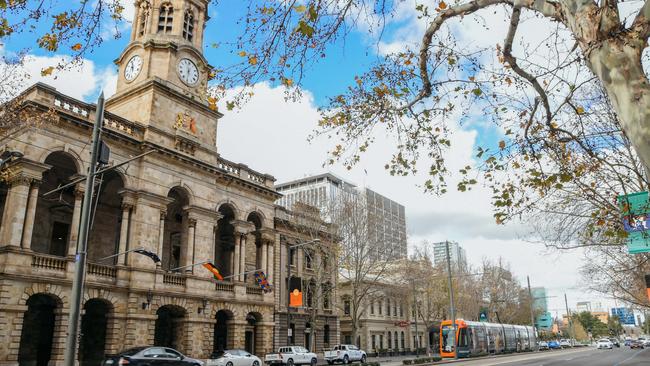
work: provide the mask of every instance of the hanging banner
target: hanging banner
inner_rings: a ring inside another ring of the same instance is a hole
[[[271,286],[264,272],[262,271],[258,271],[254,273],[254,275],[255,279],[258,284],[262,290],[266,293],[270,292],[272,291]]]
[[[648,192],[646,191],[626,195],[618,196],[617,199],[621,212],[622,220],[625,230],[628,234],[627,243],[629,253],[634,254],[650,252],[650,206],[648,200]]]
[[[302,288],[302,282],[300,278],[292,277],[289,282],[290,299],[289,304],[290,307],[303,307],[303,295],[301,290]]]

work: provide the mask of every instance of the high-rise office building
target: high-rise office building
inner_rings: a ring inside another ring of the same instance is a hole
[[[467,263],[466,254],[465,250],[456,242],[449,242],[449,250],[450,262],[462,268],[466,267]],[[434,265],[440,265],[445,264],[447,260],[447,242],[440,242],[438,243],[434,243],[433,251],[434,257]]]
[[[542,330],[550,330],[553,325],[553,319],[552,314],[548,311],[548,307],[546,289],[543,287],[535,287],[531,288],[531,292],[533,299],[533,308],[536,315],[535,322],[537,329]]]
[[[405,207],[397,202],[368,188],[361,188],[330,173],[326,173],[318,175],[307,177],[275,185],[276,190],[284,196],[276,202],[290,210],[295,203],[302,202],[319,208],[326,222],[330,219],[330,209],[334,207],[333,202],[344,194],[353,199],[362,199],[368,220],[368,238],[375,246],[376,254],[388,260],[405,258],[407,254],[406,225]]]

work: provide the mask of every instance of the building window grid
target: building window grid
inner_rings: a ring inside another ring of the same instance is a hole
[[[184,38],[191,42],[193,40],[194,22],[194,15],[192,11],[187,9],[184,15],[183,34],[183,38]]]

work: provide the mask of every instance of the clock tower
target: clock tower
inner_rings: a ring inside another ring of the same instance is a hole
[[[209,0],[136,0],[130,42],[115,62],[118,67],[117,93],[106,102],[106,110],[148,127],[145,139],[154,139],[157,143],[168,144],[184,153],[210,160],[209,154],[216,158],[216,142],[217,122],[221,114],[211,109],[207,100],[207,83],[211,68],[203,55],[202,47]]]

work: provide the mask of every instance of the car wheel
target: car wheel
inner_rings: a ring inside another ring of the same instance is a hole
[[[349,359],[347,355],[345,355],[343,359],[343,364],[347,365],[349,363]]]
[[[361,362],[362,364],[366,364],[366,359],[367,361],[366,355],[363,355],[361,359]]]
[[[317,364],[317,360],[316,358],[312,358],[311,361],[310,365],[312,366],[316,366]]]
[[[226,366],[233,366],[233,363],[232,362],[228,362],[227,361]]]
[[[329,360],[327,361],[328,365],[332,365],[334,362]]]
[[[294,364],[293,358],[292,360],[291,358],[287,360],[287,366],[293,366]]]
[[[252,366],[259,366],[259,362],[258,361],[254,361],[252,364]]]

